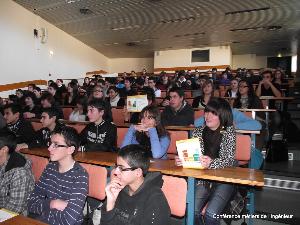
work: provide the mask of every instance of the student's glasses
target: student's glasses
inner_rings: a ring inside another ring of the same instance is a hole
[[[121,172],[132,171],[138,169],[135,167],[124,168],[123,166],[115,164],[114,167],[115,170],[119,170]]]
[[[70,147],[66,145],[62,145],[55,143],[51,142],[53,143],[50,143],[49,147],[51,147],[55,149],[62,147]]]
[[[241,85],[241,86],[238,87],[241,88],[245,88],[249,86],[244,85],[246,86]]]

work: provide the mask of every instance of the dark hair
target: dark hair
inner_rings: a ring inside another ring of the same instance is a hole
[[[62,83],[63,83],[63,80],[61,79],[56,79],[59,81]]]
[[[58,117],[59,117],[59,112],[54,108],[52,107],[50,108],[46,108],[42,109],[42,113],[46,113],[50,116],[48,117],[51,118],[55,116],[57,121]]]
[[[37,86],[33,83],[31,83],[26,86],[29,87],[31,86],[33,89]]]
[[[118,153],[118,156],[125,160],[130,167],[135,168],[141,168],[143,172],[143,176],[145,176],[147,174],[150,164],[150,158],[148,155],[148,154],[143,146],[136,144],[130,144],[132,145],[128,145],[120,149]]]
[[[172,87],[169,91],[169,93],[174,92],[176,92],[180,97],[184,97],[184,90],[182,88],[178,87]]]
[[[48,86],[48,87],[52,87],[54,90],[58,90],[58,86],[54,81],[52,84],[51,82]],[[58,80],[59,80],[59,79],[58,78]]]
[[[21,89],[17,89],[16,92],[20,92],[23,96],[24,95],[24,91]]]
[[[271,76],[271,78],[273,78],[273,74],[271,70],[265,70],[265,72],[264,70],[261,74],[262,79],[265,74],[270,74]]]
[[[36,99],[36,95],[32,92],[27,92],[24,97],[27,98],[31,98],[33,101],[35,105]]]
[[[153,77],[149,77],[148,80],[148,81],[151,80],[155,83],[157,83],[157,79],[156,78],[152,76]]]
[[[52,135],[57,134],[62,135],[66,143],[69,147],[74,145],[75,149],[72,155],[73,157],[78,151],[78,149],[80,145],[80,137],[78,133],[75,128],[66,126],[63,126],[58,129],[55,129],[52,133]]]
[[[98,111],[102,111],[103,109],[105,112],[105,104],[103,100],[99,99],[92,98],[88,103],[88,106],[93,107],[98,109]]]
[[[20,113],[21,116],[22,107],[21,109],[21,106],[19,104],[12,103],[5,105],[3,108],[3,110],[8,109],[10,108],[13,114]]]
[[[46,100],[51,104],[52,107],[55,103],[55,100],[53,96],[49,92],[45,92],[47,93],[42,94],[41,99],[41,101]]]
[[[0,139],[0,149],[4,147],[5,146],[7,146],[9,150],[9,154],[13,153],[15,151],[16,147],[17,144],[15,135],[11,134],[1,134]]]
[[[41,88],[37,86],[36,85],[33,89],[39,92],[41,92]]]
[[[119,89],[114,86],[110,86],[107,90],[108,93],[111,89],[112,90],[117,93],[119,93]]]
[[[210,99],[204,110],[204,112],[210,112],[218,116],[220,121],[220,127],[224,127],[224,129],[225,129],[230,126],[233,126],[233,117],[231,108],[229,104],[226,100],[221,98],[214,97]]]
[[[149,87],[144,87],[141,93],[141,95],[147,95],[147,99],[152,101],[152,104],[151,105],[155,104],[155,102],[156,98],[155,93],[153,89]]]
[[[239,81],[239,85],[243,82],[244,84],[245,82],[248,88],[248,108],[252,108],[256,105],[255,102],[257,102],[257,98],[258,98],[255,92],[252,84],[249,80],[245,79]],[[235,108],[240,108],[242,107],[241,100],[241,95],[239,91],[237,93],[237,97],[234,101],[233,106]]]
[[[79,96],[77,99],[76,103],[82,105],[83,107],[83,114],[87,114],[87,97],[85,96]]]
[[[68,88],[69,86],[73,89],[72,93],[73,91],[72,95],[73,93],[73,98],[76,98],[78,94],[78,85],[77,84],[73,82],[69,82],[68,84]]]
[[[214,94],[214,89],[215,91],[214,85],[212,81],[213,80],[208,79],[206,80],[205,81],[202,86],[202,90],[208,85],[210,84],[212,87],[212,91],[211,95],[213,98]],[[204,96],[204,93],[203,94]]]

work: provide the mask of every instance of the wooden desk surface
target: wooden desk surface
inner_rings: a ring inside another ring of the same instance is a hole
[[[17,216],[16,216],[12,218],[0,223],[2,225],[46,225],[46,224],[37,220],[31,219],[31,218],[20,215],[19,215]]]
[[[245,168],[235,167],[237,168],[214,169],[208,170],[187,169],[180,167],[176,166],[174,160],[166,160],[154,159],[150,166],[150,171],[159,171],[164,174],[169,175],[185,177],[191,177],[215,181],[219,181],[232,183],[241,184],[252,186],[257,186],[261,187],[264,186],[264,177],[262,172],[257,170]],[[116,153],[106,152],[80,152],[74,157],[78,162],[98,165],[105,166],[111,166],[115,165],[117,155]],[[49,152],[44,148],[30,150],[26,149],[21,150],[22,153],[36,155],[44,157],[49,157]]]

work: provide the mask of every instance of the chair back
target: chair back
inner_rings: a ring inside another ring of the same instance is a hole
[[[63,107],[62,109],[64,118],[65,120],[69,120],[69,117],[73,110],[73,108],[69,107]]]
[[[236,150],[235,159],[238,160],[239,164],[239,165],[243,165],[247,164],[250,160],[251,156],[250,157],[251,151],[251,140],[250,136],[246,135],[238,134],[236,137]]]
[[[82,163],[79,164],[87,171],[87,172],[89,176],[89,187],[88,196],[95,198],[99,200],[104,200],[106,196],[105,191],[105,189],[107,181],[107,171],[105,167],[98,166],[90,164]]]
[[[180,131],[172,130],[168,130],[168,131],[170,135],[170,143],[169,147],[167,151],[169,159],[170,158],[172,158],[172,156],[177,154],[176,143],[176,141],[181,140],[188,139],[188,131]]]
[[[162,190],[166,197],[171,210],[171,214],[175,216],[182,217],[185,215],[186,207],[187,185],[187,181],[183,178],[176,177],[172,176],[163,175],[163,178],[164,182],[162,188]]]
[[[31,160],[32,164],[32,170],[35,180],[35,182],[38,182],[40,177],[41,176],[49,161],[47,158],[39,156],[27,154],[25,154],[27,158],[29,158]]]
[[[126,127],[117,127],[117,147],[120,147],[123,141],[128,130],[128,128]]]
[[[124,119],[125,121],[123,111],[125,109],[121,108],[117,108],[113,107],[112,109],[111,107],[113,122],[118,125],[120,124],[124,124]]]
[[[43,123],[39,122],[32,121],[31,123],[34,130],[37,131],[41,129],[42,128],[42,124]]]
[[[74,123],[76,124],[67,124],[67,126],[71,127],[75,129],[76,129],[76,131],[80,134],[83,129],[84,129],[86,125],[84,124],[80,124]]]

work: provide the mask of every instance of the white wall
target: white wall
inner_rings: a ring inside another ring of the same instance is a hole
[[[163,68],[182,67],[205,66],[231,65],[231,59],[232,59],[230,46],[220,46],[216,47],[199,48],[189,49],[172,50],[164,51],[159,51],[155,52],[154,57],[154,68]],[[210,61],[208,62],[191,62],[191,59],[192,51],[197,50],[208,50],[206,49],[210,49]]]
[[[130,72],[133,70],[136,72],[141,72],[143,69],[144,68],[149,72],[153,72],[154,64],[154,58],[113,58],[109,60],[109,72],[111,73],[115,73]]]
[[[242,55],[233,55],[232,58],[232,67],[233,69],[242,68],[254,69],[265,68],[267,67],[267,56],[258,56],[255,54],[246,54]]]
[[[87,71],[99,70],[102,69],[108,72],[109,68],[109,59],[103,55],[49,23],[27,10],[11,0],[0,0],[0,84],[4,84],[30,80],[39,79],[74,78],[83,77]],[[33,37],[33,28],[39,29],[42,27],[47,28],[48,32],[48,40],[46,44],[41,44],[39,40]],[[49,51],[54,51],[53,56],[50,56]],[[50,78],[49,73],[53,75]]]

